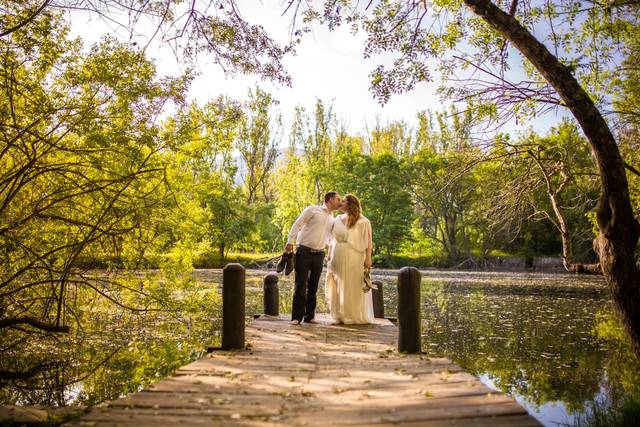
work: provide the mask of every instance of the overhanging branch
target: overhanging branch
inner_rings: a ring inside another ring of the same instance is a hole
[[[50,332],[61,332],[65,333],[70,331],[68,326],[58,326],[44,322],[34,317],[30,316],[26,316],[24,317],[10,318],[0,319],[0,329],[14,326],[24,324],[34,327],[34,328]]]

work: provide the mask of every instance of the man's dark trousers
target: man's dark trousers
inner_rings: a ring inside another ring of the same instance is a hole
[[[295,258],[295,286],[292,311],[292,320],[307,321],[314,319],[317,300],[316,296],[319,282],[323,267],[324,251],[317,251],[304,246],[298,246]]]

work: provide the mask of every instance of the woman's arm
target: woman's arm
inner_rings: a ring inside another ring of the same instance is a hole
[[[364,266],[367,268],[371,268],[372,264],[372,232],[371,225],[369,221],[367,221],[366,224],[367,246],[366,253],[365,262]]]

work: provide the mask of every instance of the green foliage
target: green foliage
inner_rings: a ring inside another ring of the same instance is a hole
[[[596,402],[590,407],[590,412],[585,415],[578,417],[575,425],[578,427],[625,427],[638,425],[640,422],[640,397],[636,396],[628,396],[619,404],[613,407]]]
[[[297,42],[282,46],[275,42],[260,25],[253,25],[243,19],[234,0],[214,0],[187,4],[183,1],[161,0],[140,3],[135,1],[112,2],[108,0],[100,0],[91,2],[64,0],[55,3],[32,0],[17,1],[1,0],[0,5],[0,37],[17,37],[37,31],[38,22],[50,14],[60,12],[70,16],[78,14],[84,19],[88,18],[107,25],[112,31],[129,37],[130,46],[161,44],[174,51],[183,63],[193,63],[200,53],[207,53],[212,61],[229,73],[254,73],[265,79],[272,79],[284,84],[290,84],[291,80],[282,63],[284,56],[291,51]]]
[[[563,105],[540,72],[518,52],[519,48],[509,43],[488,22],[471,11],[471,3],[458,0],[433,0],[422,2],[381,1],[366,7],[353,0],[345,2],[324,1],[322,14],[314,9],[315,5],[299,2],[297,10],[309,20],[317,20],[332,27],[346,24],[367,34],[363,49],[365,57],[386,53],[395,57],[394,63],[374,66],[370,74],[371,90],[380,102],[386,103],[393,94],[407,92],[423,82],[432,82],[436,73],[443,77],[440,92],[446,100],[467,101],[479,117],[501,124],[512,118],[523,121],[549,110],[551,105]],[[492,1],[501,11],[512,16],[567,66],[596,101],[602,105],[611,105],[611,88],[616,86],[620,68],[619,53],[631,58],[631,47],[638,39],[638,6],[636,2],[617,2],[609,4],[584,4],[574,0],[556,0],[542,3]],[[526,74],[526,78],[520,78],[520,70]]]
[[[339,151],[334,163],[333,174],[331,179],[332,187],[343,194],[352,193],[360,198],[364,214],[371,221],[373,233],[374,254],[382,253],[390,255],[399,249],[401,243],[409,234],[413,213],[413,208],[410,195],[406,188],[402,173],[403,163],[391,154],[384,152],[380,154],[371,156],[358,153],[348,147]]]
[[[614,93],[614,108],[619,119],[619,145],[622,156],[628,165],[633,169],[628,171],[627,176],[629,185],[631,200],[636,216],[640,216],[640,147],[639,143],[640,139],[640,71],[636,65],[637,58],[640,53],[640,27],[636,26],[630,31],[632,35],[624,65],[623,72],[617,75],[616,85]]]
[[[78,261],[110,257],[129,267],[143,266],[157,228],[155,220],[167,197],[164,170],[160,153],[163,149],[155,119],[167,103],[182,101],[188,78],[158,79],[153,63],[120,43],[107,37],[82,56],[80,42],[66,39],[67,28],[58,16],[44,14],[31,24],[28,35],[20,30],[0,40],[0,47],[4,60],[0,82],[0,139],[2,143],[0,157],[0,250],[4,258],[0,268],[0,319],[38,319],[54,329],[61,330],[75,324],[76,296],[82,286],[104,293],[105,284],[90,282],[78,267]]]
[[[281,231],[281,243],[285,241],[291,227],[298,216],[306,206],[313,204],[316,200],[316,194],[314,184],[314,178],[308,164],[299,156],[297,156],[293,150],[289,150],[286,154],[281,165],[277,170],[275,174],[275,181],[278,183],[276,187],[278,201],[274,210],[273,222],[278,226]]]
[[[452,110],[451,115],[453,119],[449,124],[444,114],[436,114],[437,129],[434,128],[433,115],[424,113],[420,113],[419,148],[411,157],[407,169],[407,178],[410,183],[419,219],[418,223],[426,237],[442,248],[450,264],[459,262],[462,258],[470,256],[472,247],[470,238],[479,227],[483,218],[482,212],[474,211],[474,206],[480,202],[478,195],[480,183],[474,168],[468,166],[474,164],[481,153],[470,144],[469,135],[472,117],[468,113],[460,119],[456,111]],[[483,238],[475,232],[477,241],[482,245]]]
[[[639,362],[635,354],[618,317],[609,311],[601,310],[596,317],[596,324],[593,332],[604,344],[611,360],[607,367],[607,379],[609,394],[607,401],[595,400],[591,402],[588,412],[576,418],[576,425],[588,427],[605,426],[628,426],[637,425],[640,421],[640,373],[636,367]]]
[[[536,248],[535,252],[552,253],[558,246],[558,235],[564,238],[563,246],[567,259],[587,260],[593,257],[591,241],[595,236],[587,212],[594,212],[599,190],[594,162],[587,145],[574,123],[564,120],[543,137],[531,132],[513,142],[507,141],[493,148],[495,157],[501,157],[501,172],[504,185],[497,188],[490,211],[497,224],[505,230],[518,230],[521,236],[535,237],[538,242],[517,242],[526,248]],[[545,221],[547,225],[533,224],[538,221]]]

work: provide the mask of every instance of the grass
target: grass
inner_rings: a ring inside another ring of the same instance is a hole
[[[391,255],[378,254],[374,256],[374,267],[395,269],[407,266],[422,268],[452,268],[443,253],[431,251],[422,253],[402,252]],[[229,263],[239,263],[248,268],[256,268],[264,264],[272,258],[276,262],[281,252],[267,253],[254,253],[230,252],[223,261],[215,251],[209,251],[196,256],[193,260],[193,268],[222,268]],[[78,259],[75,266],[96,269],[115,267],[124,267],[119,259],[104,257]],[[160,268],[160,263],[158,257],[145,260],[138,268]],[[512,254],[494,251],[489,256],[517,256]]]
[[[239,263],[248,268],[255,268],[258,264],[262,265],[268,260],[278,257],[281,253],[229,253],[224,261],[216,254],[209,253],[194,260],[194,268],[221,268],[230,263]]]
[[[596,402],[586,414],[577,417],[576,422],[576,427],[617,427],[640,426],[640,395],[631,395],[624,398],[618,405],[610,406]]]
[[[446,267],[446,263],[444,259],[438,256],[428,255],[400,254],[394,254],[389,256],[385,255],[378,255],[374,257],[374,266],[380,268],[400,268],[405,266],[422,268],[427,267]]]

